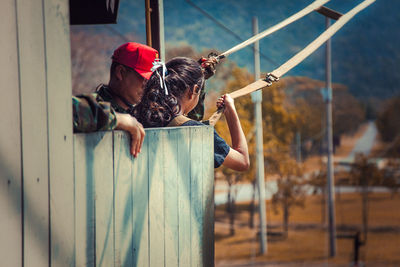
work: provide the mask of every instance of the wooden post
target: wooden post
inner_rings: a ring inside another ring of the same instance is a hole
[[[0,33],[8,38],[2,38],[1,43],[4,52],[2,64],[2,79],[5,84],[1,87],[2,93],[1,111],[5,118],[3,130],[0,135],[0,158],[5,167],[1,167],[0,194],[1,204],[5,203],[4,211],[6,219],[0,219],[0,229],[8,232],[7,238],[0,241],[0,256],[2,263],[8,266],[64,266],[72,264],[74,255],[73,198],[72,121],[70,60],[68,0],[7,0],[0,12],[4,20],[0,28]]]
[[[165,52],[164,29],[164,19],[163,4],[163,0],[145,0],[146,28],[146,35],[147,45],[148,45],[159,51],[160,57],[165,62]]]
[[[3,38],[0,38],[0,55],[1,59],[0,64],[1,69],[0,74],[0,79],[3,83],[0,87],[0,92],[2,96],[0,99],[0,111],[2,115],[2,125],[0,133],[0,208],[1,212],[0,221],[0,255],[1,263],[5,266],[22,266],[22,219],[22,167],[21,122],[19,76],[19,56],[18,52],[17,17],[15,0],[6,0],[2,1],[0,13],[2,20],[0,24],[0,33]]]

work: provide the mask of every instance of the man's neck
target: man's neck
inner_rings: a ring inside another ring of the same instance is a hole
[[[100,91],[99,94],[104,96],[102,97],[106,97],[105,100],[111,102],[112,105],[117,112],[126,113],[130,113],[133,109],[134,105],[133,105],[123,97],[113,88],[109,85],[103,85],[103,87]]]

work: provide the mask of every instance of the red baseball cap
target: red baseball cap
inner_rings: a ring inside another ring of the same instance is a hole
[[[143,77],[148,80],[152,73],[151,68],[153,67],[153,63],[156,58],[158,58],[158,51],[146,45],[141,44],[132,42],[129,42],[122,45],[115,50],[112,56],[113,61],[124,65],[133,69],[137,72]]]

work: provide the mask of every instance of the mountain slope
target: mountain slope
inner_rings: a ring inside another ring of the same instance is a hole
[[[394,72],[400,61],[400,31],[398,27],[400,23],[400,1],[379,0],[360,13],[332,38],[333,76],[334,82],[342,83],[348,86],[353,94],[360,98],[373,96],[386,98],[399,93],[400,74]],[[172,46],[186,43],[200,50],[207,48],[213,48],[222,52],[241,42],[233,36],[222,29],[185,1],[181,0],[170,0],[164,2],[165,10],[165,37],[168,45]],[[259,20],[259,27],[261,31],[277,23],[300,10],[312,2],[303,0],[289,1],[270,0],[266,1],[226,1],[205,0],[195,3],[244,39],[251,37],[252,29],[251,21],[253,16],[257,16]],[[266,38],[260,42],[260,51],[271,60],[261,57],[261,72],[268,72],[278,67],[313,40],[325,30],[325,20],[323,16],[315,12]],[[324,64],[324,49],[321,48],[286,75],[307,76],[316,79],[323,80],[325,75]],[[252,71],[253,67],[253,57],[251,49],[244,49],[229,57],[234,61]],[[333,0],[326,5],[340,12],[345,13],[361,1],[345,1]]]

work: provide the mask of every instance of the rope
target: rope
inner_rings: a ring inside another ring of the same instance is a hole
[[[321,46],[352,18],[358,13],[377,0],[366,0],[361,3],[338,19],[336,22],[305,48],[299,52],[294,56],[282,65],[267,75],[267,77],[265,80],[261,79],[242,88],[231,93],[230,94],[233,99],[240,97],[261,89],[265,87],[271,86],[272,82],[276,82],[281,77],[296,66]],[[222,114],[222,110],[219,110],[211,116],[209,120],[209,124],[214,126],[221,116]]]
[[[251,44],[271,34],[301,18],[310,13],[319,7],[330,1],[331,0],[317,0],[302,10],[281,22],[256,35],[245,41],[239,44],[234,47],[223,53],[218,57],[222,58],[225,57]]]

